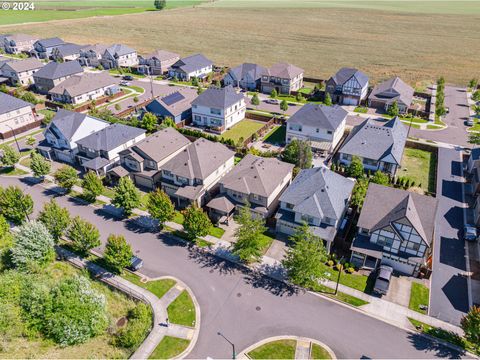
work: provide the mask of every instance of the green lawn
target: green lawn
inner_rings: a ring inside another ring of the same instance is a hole
[[[368,108],[367,107],[357,106],[354,110],[354,112],[361,113],[366,113],[368,112]]]
[[[24,166],[29,167],[30,167],[31,163],[31,160],[30,156],[26,156],[28,157],[23,158],[19,163]]]
[[[149,359],[170,359],[175,357],[181,354],[188,346],[191,341],[183,339],[167,336],[165,336],[157,346],[154,351],[150,356]]]
[[[102,192],[102,195],[107,197],[111,199],[113,199],[115,192],[113,188],[105,186]]]
[[[142,94],[145,92],[145,89],[141,87],[132,85],[124,87],[135,91]]]
[[[280,101],[285,100],[288,102],[299,103],[305,103],[307,102],[304,98],[300,101],[299,102],[296,98],[296,96],[283,94],[278,94],[276,98],[277,99]]]
[[[342,272],[340,279],[341,284],[355,289],[364,292],[368,292],[368,276],[364,275],[353,274],[349,274],[343,271]],[[322,263],[323,271],[325,273],[330,275],[326,277],[330,280],[336,281],[338,276],[338,271]]]
[[[0,168],[0,175],[13,176],[19,176],[23,175],[28,174],[26,171],[12,167],[2,167],[4,168]]]
[[[226,232],[223,229],[215,226],[211,226],[209,230],[209,235],[220,239],[223,235]]]
[[[175,280],[171,279],[163,279],[159,280],[149,281],[145,283],[140,281],[140,277],[128,271],[124,271],[122,275],[123,278],[135,284],[136,285],[146,289],[151,292],[159,298],[163,297],[163,296],[167,292],[176,284]]]
[[[239,141],[240,138],[246,139],[248,138],[265,125],[264,123],[248,119],[244,119],[238,123],[231,128],[222,134],[222,138],[227,139],[232,139],[235,143]]]
[[[331,359],[331,357],[328,351],[319,345],[317,344],[312,344],[312,347],[310,357],[312,359]]]
[[[307,95],[311,94],[313,90],[312,88],[304,87],[300,89],[299,92],[305,95]]]
[[[168,307],[167,309],[169,321],[170,322],[175,324],[193,327],[195,326],[195,307],[193,301],[188,293],[185,289]]]
[[[126,69],[121,69],[121,71],[120,71],[117,69],[110,69],[109,72],[112,75],[116,75],[123,76],[127,75],[131,76],[135,78],[144,78],[145,76],[145,75],[133,72],[126,71],[128,70]]]
[[[415,181],[416,186],[420,186],[425,190],[429,192],[434,193],[436,189],[435,179],[437,158],[436,160],[436,154],[431,152],[419,149],[405,148],[405,149],[402,161],[402,168],[397,173],[398,176],[407,177]]]
[[[295,359],[296,341],[294,340],[279,340],[277,341],[269,342],[249,352],[248,356],[253,359]]]
[[[175,211],[174,217],[173,217],[172,221],[178,224],[183,225],[184,221],[184,217],[183,213],[179,212],[180,211]]]
[[[420,313],[424,314],[428,313],[425,310],[421,310],[419,306],[424,305],[428,306],[429,302],[429,288],[424,285],[416,282],[412,282],[411,292],[410,295],[409,308]]]
[[[270,236],[267,231],[259,236],[260,244],[264,254],[266,253],[274,239],[274,237]]]
[[[347,294],[342,292],[338,291],[336,296],[334,293],[334,290],[323,285],[319,284],[313,286],[311,290],[321,293],[321,294],[326,296],[343,302],[356,307],[360,307],[360,306],[368,304],[368,302],[356,297]]]
[[[286,139],[286,126],[276,126],[269,132],[268,132],[263,141],[267,143],[274,144],[281,144],[285,143]]]

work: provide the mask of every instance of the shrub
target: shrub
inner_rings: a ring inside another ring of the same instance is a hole
[[[353,267],[348,267],[345,271],[350,274],[351,274],[355,272],[355,268]]]
[[[68,165],[64,165],[54,173],[54,177],[58,184],[69,192],[77,182],[78,180],[78,176],[76,170],[72,167]]]
[[[342,268],[342,264],[338,263],[335,265],[335,269],[338,271],[340,271]]]
[[[148,306],[143,303],[139,303],[136,307],[130,310],[128,316],[128,322],[126,327],[122,329],[116,334],[115,341],[115,345],[126,348],[132,348],[136,347],[146,338],[151,326],[151,312]]]
[[[333,267],[335,263],[334,262],[333,260],[329,260],[328,259],[327,264],[329,267]]]

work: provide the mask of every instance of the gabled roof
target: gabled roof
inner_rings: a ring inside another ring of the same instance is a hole
[[[51,37],[53,38],[41,39],[36,42],[46,48],[58,46],[65,44],[65,43],[61,38],[55,37]]]
[[[3,114],[8,113],[15,110],[21,109],[28,106],[33,108],[33,104],[30,103],[10,95],[0,92],[0,114]]]
[[[81,49],[82,54],[83,53],[91,51],[97,54],[98,56],[98,54],[102,55],[106,50],[108,47],[107,45],[101,44],[96,44],[92,45],[88,45]]]
[[[98,170],[101,169],[110,163],[110,160],[107,159],[102,157],[95,157],[95,158],[88,160],[82,163],[82,166],[88,169],[94,170]]]
[[[265,158],[257,156],[248,153],[221,181],[224,187],[236,191],[247,194],[254,194],[266,197],[270,196],[274,190],[278,187],[287,175],[293,171],[294,165],[279,160],[275,158]]]
[[[110,53],[113,57],[117,56],[121,56],[135,52],[137,51],[125,45],[121,44],[114,44],[106,49],[106,52]]]
[[[61,63],[55,62],[50,62],[43,67],[34,74],[34,78],[41,78],[54,80],[60,78],[70,76],[76,74],[82,73],[83,69],[78,61],[69,61]]]
[[[72,97],[80,95],[98,89],[111,85],[116,85],[116,80],[107,72],[103,72],[99,73],[85,73],[81,75],[74,75],[63,81],[59,84],[49,91],[49,93],[56,94],[63,94],[66,92]]]
[[[304,73],[304,70],[294,65],[287,63],[277,63],[268,68],[265,73],[268,75],[285,79],[292,79],[301,74]]]
[[[155,108],[160,105],[168,111],[172,116],[176,116],[180,115],[185,111],[191,108],[193,100],[197,98],[198,95],[196,90],[191,88],[183,87],[174,92],[161,97],[154,100],[146,106],[147,111],[156,112]]]
[[[199,138],[195,142],[190,144],[182,151],[162,166],[162,169],[170,171],[176,175],[191,179],[205,179],[234,156],[234,152],[230,150],[225,146],[217,142],[210,141],[203,138]]]
[[[438,202],[435,198],[381,185],[370,183],[358,222],[357,227],[373,231],[389,226],[394,222],[406,218],[422,238],[429,245],[432,243],[433,239],[437,206]]]
[[[318,168],[305,169],[301,171],[286,190],[280,197],[280,201],[293,205],[293,211],[306,215],[321,219],[325,217],[337,220],[341,218],[347,205],[355,183],[353,180],[344,177],[324,167],[316,167]]]
[[[110,151],[146,133],[145,130],[117,123],[116,123],[87,136],[76,142],[78,144],[84,147],[98,151]]]
[[[60,45],[56,48],[61,56],[63,56],[63,57],[76,54],[80,54],[80,50],[86,47],[86,45],[80,45],[72,43],[66,43],[61,45]]]
[[[45,65],[37,59],[35,58],[27,58],[29,59],[21,60],[11,61],[5,64],[4,66],[10,67],[12,70],[18,73],[22,72],[29,71],[41,68]]]
[[[400,164],[402,159],[404,149],[407,138],[407,128],[402,123],[397,116],[382,126],[377,124],[371,120],[367,119],[359,125],[353,128],[339,152],[374,160],[380,160],[384,159],[391,154],[396,164]]]
[[[225,109],[235,104],[244,99],[244,95],[241,93],[237,93],[235,89],[230,85],[223,88],[211,87],[209,88],[199,95],[196,99],[192,101],[192,105],[204,106],[208,107],[215,108]]]
[[[395,101],[400,102],[409,107],[412,102],[414,93],[414,89],[410,86],[404,82],[398,77],[393,77],[375,86],[371,93],[369,97],[370,100],[380,100],[390,104]]]
[[[213,65],[213,62],[201,54],[197,54],[182,58],[171,66],[175,68],[179,68],[185,72],[188,73]]]
[[[338,105],[328,106],[309,103],[303,106],[293,115],[286,121],[289,123],[298,124],[330,130],[335,131],[346,118],[348,114],[348,112]]]
[[[12,41],[16,43],[20,42],[31,41],[35,41],[39,38],[26,34],[16,33],[18,34],[5,35],[4,40],[10,42]]]
[[[261,66],[257,64],[249,63],[244,63],[236,67],[230,69],[228,73],[235,79],[239,81],[244,80],[248,75],[251,79],[255,81],[261,78],[262,74],[268,70],[266,68]]]
[[[155,58],[159,60],[160,61],[165,61],[170,60],[176,58],[180,58],[179,54],[164,50],[161,50],[159,49],[143,57],[146,59]]]
[[[59,109],[49,125],[47,126],[46,131],[53,127],[57,130],[61,132],[64,138],[70,141],[74,136],[79,127],[81,126],[84,121],[94,121],[105,124],[105,127],[108,123],[107,122],[84,114],[70,111],[62,109]]]
[[[347,81],[353,77],[355,77],[362,88],[368,83],[368,76],[362,72],[357,69],[344,67],[339,70],[332,78],[330,79],[334,81],[336,85],[344,85]]]

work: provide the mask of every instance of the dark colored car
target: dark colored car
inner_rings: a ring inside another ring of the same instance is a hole
[[[380,266],[377,273],[376,280],[374,286],[374,292],[380,295],[386,295],[388,292],[393,271],[393,267],[386,265],[380,265]]]
[[[131,262],[130,266],[128,266],[129,269],[133,271],[138,271],[143,265],[143,260],[135,256],[133,256],[131,260]]]
[[[133,76],[129,75],[124,75],[123,78],[125,80],[130,81],[134,80]]]

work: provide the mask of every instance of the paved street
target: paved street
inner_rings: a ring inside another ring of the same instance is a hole
[[[339,358],[412,358],[459,357],[458,353],[416,334],[408,332],[365,315],[361,312],[308,293],[295,293],[281,284],[242,270],[230,264],[191,249],[166,236],[146,232],[131,221],[122,223],[102,210],[79,204],[67,197],[56,197],[61,206],[67,206],[72,215],[79,215],[99,227],[103,241],[111,233],[124,234],[131,244],[136,254],[144,259],[145,265],[142,272],[151,277],[171,275],[180,279],[192,289],[200,304],[202,317],[199,339],[190,358],[228,358],[231,353],[230,345],[217,334],[219,330],[234,343],[239,351],[264,338],[277,335],[296,335],[317,339],[329,345]],[[48,198],[45,193],[52,195],[51,191],[46,190],[39,185],[31,186],[20,179],[1,177],[2,186],[19,185],[34,198],[37,211]]]
[[[465,242],[463,238],[464,210],[463,196],[462,169],[462,152],[458,150],[439,148],[437,182],[437,196],[439,201],[436,225],[436,235],[434,244],[433,271],[431,282],[431,290],[429,315],[454,324],[459,324],[461,318],[469,309],[467,278],[462,274],[467,272]]]

